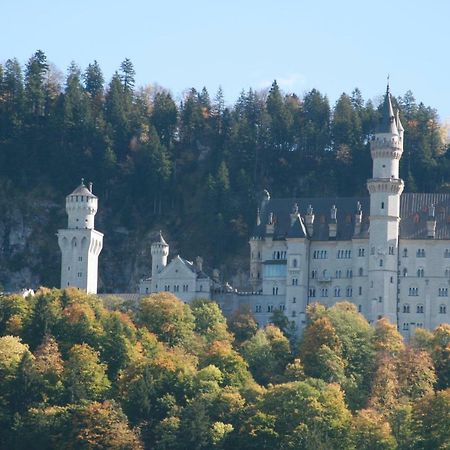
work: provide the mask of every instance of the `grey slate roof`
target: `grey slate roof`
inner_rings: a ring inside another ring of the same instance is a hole
[[[377,129],[377,132],[382,133],[392,133],[397,134],[398,131],[393,109],[388,85],[381,111],[381,117],[380,122]]]
[[[312,240],[329,240],[329,232],[328,225],[331,221],[331,207],[336,204],[337,212],[337,233],[336,240],[349,240],[353,238],[368,238],[369,227],[370,197],[344,197],[338,198],[326,197],[324,198],[304,198],[270,199],[261,212],[261,225],[255,227],[253,236],[262,238],[266,236],[265,227],[269,214],[273,211],[275,226],[273,240],[282,240],[288,237],[304,237],[300,234],[304,231],[303,222],[294,222],[294,226],[291,226],[290,214],[295,203],[299,204],[299,213],[304,218],[308,205],[312,205],[315,217]],[[428,210],[431,205],[435,204],[436,230],[435,239],[450,239],[450,194],[444,193],[405,193],[401,195],[400,208],[400,239],[427,239],[426,222],[428,218]],[[361,229],[359,235],[354,235],[355,225],[355,214],[358,200],[361,204],[362,212],[362,220]]]
[[[84,184],[83,182],[69,195],[83,195],[88,197],[97,198]]]

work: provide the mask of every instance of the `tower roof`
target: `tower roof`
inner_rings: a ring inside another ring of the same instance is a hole
[[[381,117],[377,131],[379,133],[385,133],[398,134],[398,131],[395,119],[395,117],[392,105],[390,92],[389,87],[388,83],[381,112]]]
[[[155,241],[154,243],[157,244],[161,244],[167,246],[169,246],[168,245],[163,236],[161,231],[160,229],[158,237]]]
[[[84,180],[82,177],[80,185],[70,194],[68,195],[83,195],[94,198],[98,198],[85,186],[84,181]]]

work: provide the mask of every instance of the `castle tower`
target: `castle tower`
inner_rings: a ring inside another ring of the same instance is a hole
[[[92,192],[92,183],[89,184],[89,188],[85,186],[82,178],[80,185],[70,194],[66,198],[66,210],[68,217],[68,225],[66,229],[57,230],[58,242],[62,254],[61,273],[61,288],[76,287],[84,290],[89,293],[97,293],[98,263],[98,257],[102,249],[103,241],[103,234],[94,229],[94,219],[98,206],[98,199]]]
[[[157,280],[158,274],[167,264],[167,260],[169,252],[169,246],[163,237],[160,230],[157,241],[153,242],[151,246],[152,264],[152,271],[151,292],[158,292],[157,284]]]
[[[375,321],[381,317],[387,317],[392,323],[397,324],[397,287],[398,245],[400,214],[400,196],[404,187],[404,182],[399,177],[399,162],[403,152],[403,128],[400,122],[399,116],[395,117],[388,85],[382,108],[382,115],[379,127],[371,143],[371,154],[373,161],[373,178],[368,180],[367,185],[370,195],[369,262],[369,304],[367,308],[369,320]]]

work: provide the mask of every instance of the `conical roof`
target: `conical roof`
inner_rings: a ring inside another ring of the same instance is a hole
[[[158,243],[163,245],[168,246],[168,245],[163,236],[161,231],[160,229],[158,237],[156,241],[153,243]]]
[[[398,132],[391,100],[391,96],[389,90],[389,86],[388,84],[381,112],[381,117],[377,131],[379,133],[385,133],[398,134]]]

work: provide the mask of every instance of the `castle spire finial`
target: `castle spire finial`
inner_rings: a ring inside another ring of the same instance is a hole
[[[386,93],[389,94],[390,92],[390,75],[388,72],[387,79],[387,86]]]
[[[84,179],[82,176],[81,181],[81,185],[84,186]]]

